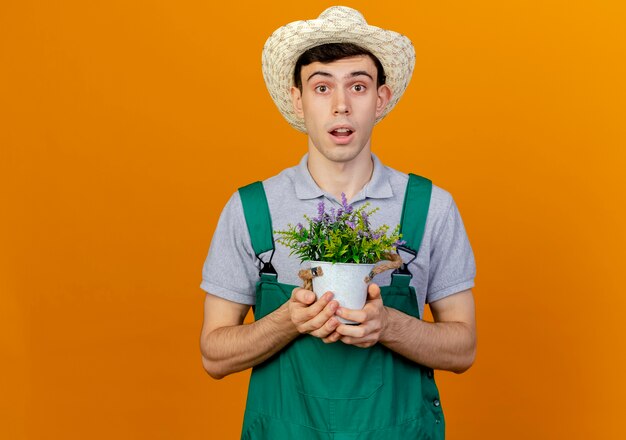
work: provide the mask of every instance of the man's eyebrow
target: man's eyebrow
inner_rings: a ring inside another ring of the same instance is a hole
[[[366,76],[370,78],[373,82],[373,78],[368,72],[364,71],[355,71],[350,74],[349,77]]]
[[[318,75],[329,77],[333,77],[332,76],[330,73],[322,71],[315,71],[307,78],[307,82],[310,81],[313,76]]]
[[[361,76],[366,76],[372,80],[373,82],[373,77],[366,71],[355,71],[345,76],[348,78],[351,78]],[[307,78],[307,82],[311,80],[311,78],[315,76],[315,75],[319,75],[332,78],[334,76],[333,75],[327,72],[323,71],[315,71]]]

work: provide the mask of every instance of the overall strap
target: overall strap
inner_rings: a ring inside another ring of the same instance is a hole
[[[407,184],[401,218],[400,229],[405,245],[398,248],[399,251],[404,251],[409,253],[414,256],[409,263],[415,259],[420,248],[425,229],[426,220],[429,208],[432,189],[432,181],[426,178],[413,174],[409,174],[409,179]],[[392,275],[392,285],[408,285],[411,275],[407,268],[408,264],[404,264],[401,268],[396,270]]]
[[[405,194],[403,209],[401,219],[401,226],[402,240],[406,241],[406,247],[418,253],[425,229],[426,220],[429,208],[432,189],[432,183],[429,179],[413,174],[409,174],[409,179]]]
[[[269,208],[266,196],[262,182],[258,181],[238,189],[243,207],[244,215],[254,251],[257,257],[264,265],[259,275],[268,274],[276,276],[276,272],[272,266],[271,261],[275,249],[272,229],[273,231]],[[263,262],[259,257],[261,254],[271,250],[273,251],[268,262]]]

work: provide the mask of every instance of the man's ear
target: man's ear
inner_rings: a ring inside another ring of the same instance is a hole
[[[377,94],[378,94],[376,106],[376,117],[379,117],[384,111],[387,105],[391,98],[393,93],[387,84],[382,84],[378,89]]]
[[[301,92],[297,87],[293,86],[292,86],[290,91],[291,93],[292,104],[294,109],[294,111],[298,117],[303,118],[304,118],[304,113],[302,107],[302,97]]]

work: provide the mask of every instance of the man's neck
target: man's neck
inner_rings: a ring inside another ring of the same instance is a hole
[[[353,199],[371,179],[374,166],[370,148],[366,147],[352,160],[348,162],[336,162],[329,160],[318,152],[310,148],[307,165],[309,172],[316,183],[323,191],[332,195],[338,200],[341,200],[341,193],[345,193],[346,197],[349,201]]]

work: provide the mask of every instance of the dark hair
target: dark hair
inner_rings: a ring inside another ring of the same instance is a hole
[[[367,50],[353,43],[328,43],[311,48],[301,54],[296,63],[294,73],[294,85],[302,92],[302,84],[301,71],[302,67],[316,62],[327,63],[346,58],[361,55],[366,55],[370,57],[374,63],[377,69],[377,88],[386,83],[386,78],[383,67],[377,57]]]

